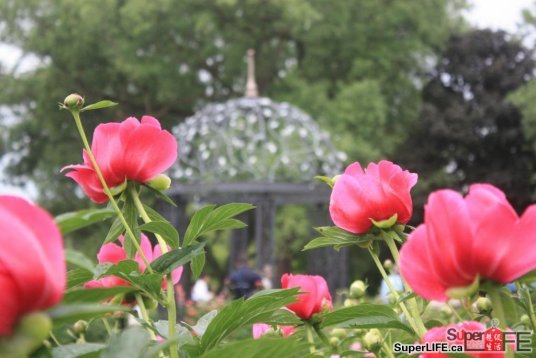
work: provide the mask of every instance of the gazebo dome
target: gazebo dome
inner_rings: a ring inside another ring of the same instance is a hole
[[[296,183],[310,181],[316,175],[332,176],[341,173],[341,162],[347,158],[344,153],[336,151],[327,133],[320,128],[311,117],[299,109],[287,103],[278,103],[264,97],[243,97],[230,100],[222,104],[210,104],[174,128],[173,132],[179,143],[179,160],[171,170],[171,175],[177,181],[191,183],[202,182],[277,182]]]

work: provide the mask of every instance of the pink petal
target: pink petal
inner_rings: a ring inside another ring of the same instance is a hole
[[[111,187],[115,186],[123,182],[125,178],[123,174],[124,170],[123,156],[125,151],[125,148],[120,136],[120,131],[122,124],[118,123],[107,123],[103,124],[99,124],[95,129],[91,148],[98,164],[102,172],[107,184]]]
[[[520,219],[517,223],[510,236],[510,251],[504,257],[497,271],[496,280],[504,283],[513,281],[536,268],[536,250],[532,249],[536,246],[536,205],[530,205],[526,210]]]
[[[472,263],[471,258],[473,254],[472,245],[474,234],[470,220],[467,207],[461,195],[451,190],[440,190],[431,194],[425,209],[425,219],[427,234],[427,242],[428,254],[431,258],[431,268],[446,287],[463,287],[472,283],[477,273],[477,269]]]
[[[0,262],[0,292],[3,292],[0,296],[0,337],[11,335],[16,324],[20,314],[22,314],[19,299],[21,293],[19,289],[16,285],[10,274]]]
[[[366,198],[368,194],[366,188],[362,186],[361,182],[350,176],[346,175],[342,175],[337,181],[334,186],[331,195],[329,209],[331,218],[335,225],[343,229],[353,233],[366,233],[372,225],[370,220],[369,209]]]
[[[273,327],[272,326],[267,324],[261,323],[255,323],[252,328],[252,334],[254,339],[259,339],[263,335],[269,330]]]
[[[70,168],[76,169],[66,174],[66,176],[71,178],[81,186],[84,192],[93,202],[98,203],[102,203],[107,202],[108,198],[106,194],[104,194],[102,187],[98,178],[94,170],[90,168],[80,165],[74,165],[63,168],[71,169]]]
[[[160,123],[155,117],[147,115],[143,115],[145,116],[142,116],[141,123],[142,125],[146,125],[154,127],[158,129],[161,129],[161,125]]]
[[[430,300],[446,301],[447,297],[445,293],[446,288],[436,276],[434,272],[430,269],[431,263],[430,264],[431,257],[428,256],[426,248],[427,244],[427,231],[425,225],[420,225],[411,233],[407,242],[403,245],[400,253],[399,266],[401,275],[408,284],[418,295]]]
[[[125,250],[120,246],[114,243],[107,243],[102,246],[99,251],[97,255],[97,259],[100,264],[107,263],[117,264],[119,262],[128,259]]]
[[[129,136],[125,143],[124,162],[125,174],[129,179],[144,183],[166,170],[176,161],[177,155],[177,143],[175,137],[166,131],[158,129],[151,125],[140,125]]]
[[[517,240],[512,240],[511,234],[518,220],[518,216],[510,205],[502,192],[496,188],[490,185],[473,185],[465,200],[471,217],[470,223],[475,227],[475,235],[472,243],[473,259],[473,263],[480,275],[486,278],[505,283],[509,281],[504,281],[504,271],[501,267],[501,262],[505,260],[511,261],[510,248]]]

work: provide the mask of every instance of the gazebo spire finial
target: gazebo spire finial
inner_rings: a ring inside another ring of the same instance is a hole
[[[247,79],[245,97],[258,97],[258,91],[257,84],[255,78],[255,49],[248,49],[247,53],[248,71]]]

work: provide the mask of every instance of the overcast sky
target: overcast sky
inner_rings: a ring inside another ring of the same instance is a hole
[[[510,32],[516,32],[522,19],[521,15],[521,11],[526,8],[536,8],[535,0],[473,0],[469,2],[474,5],[465,14],[470,23],[478,27],[483,28],[501,29]],[[0,61],[10,68],[16,62],[21,54],[16,48],[0,44]],[[22,190],[5,186],[0,183],[0,194],[14,194],[21,195],[26,197],[35,195],[35,193],[28,193]],[[19,69],[23,70],[27,66],[31,66],[32,62],[31,58]]]

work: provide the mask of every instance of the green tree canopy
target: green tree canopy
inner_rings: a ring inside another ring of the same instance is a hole
[[[423,105],[419,120],[415,124],[410,136],[399,152],[399,156],[404,165],[420,174],[421,204],[425,199],[424,194],[435,188],[446,186],[461,190],[475,182],[489,182],[499,187],[507,193],[512,203],[519,209],[524,208],[531,200],[530,194],[534,188],[531,177],[536,165],[536,157],[523,133],[522,118],[519,109],[507,100],[509,94],[527,82],[533,76],[535,65],[532,52],[503,32],[494,32],[487,30],[477,30],[461,35],[454,35],[449,41],[446,49],[423,91]]]
[[[100,121],[118,120],[129,115],[154,114],[168,128],[192,114],[196,107],[208,102],[222,101],[242,94],[245,81],[244,56],[247,48],[255,48],[257,55],[257,79],[262,94],[298,105],[319,119],[324,128],[332,128],[341,149],[347,151],[353,160],[374,160],[390,152],[405,136],[405,128],[417,115],[420,101],[419,90],[424,70],[453,28],[460,23],[458,11],[463,4],[460,0],[355,1],[291,0],[218,0],[207,2],[192,0],[175,1],[109,0],[78,1],[74,0],[36,0],[30,1],[0,0],[0,40],[17,46],[38,59],[39,64],[34,70],[24,73],[1,71],[0,105],[9,106],[18,122],[9,128],[8,150],[18,154],[9,163],[9,176],[18,181],[32,180],[37,184],[43,205],[64,209],[76,205],[72,199],[73,184],[59,173],[61,166],[81,161],[80,145],[68,114],[58,112],[56,103],[71,91],[81,92],[90,102],[105,98],[122,103],[119,107],[86,116],[89,131]]]

